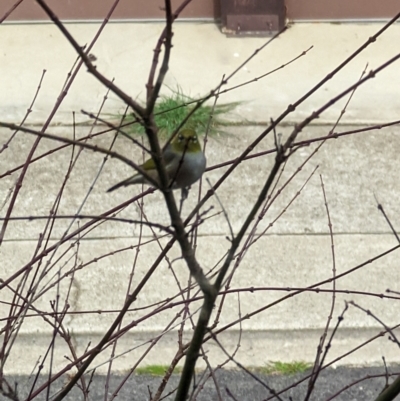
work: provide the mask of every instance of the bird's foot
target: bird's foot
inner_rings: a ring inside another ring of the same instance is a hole
[[[188,198],[188,194],[190,189],[190,186],[181,189],[181,197],[180,202],[179,213],[180,215],[183,207],[183,205],[184,201]]]

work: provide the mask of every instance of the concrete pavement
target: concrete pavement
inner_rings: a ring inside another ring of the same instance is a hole
[[[296,173],[317,145],[299,149],[290,160],[281,178],[282,184],[296,174],[271,207],[258,228],[259,232],[275,223],[248,251],[234,277],[232,288],[264,287],[254,293],[240,293],[240,310],[237,293],[231,296],[219,323],[223,326],[272,303],[288,293],[287,288],[305,287],[332,277],[332,253],[326,213],[319,175],[323,177],[333,227],[336,275],[362,264],[366,265],[337,281],[337,290],[354,292],[337,294],[333,325],[343,309],[344,301],[353,299],[390,325],[398,325],[397,300],[378,298],[388,288],[399,292],[398,250],[367,263],[398,244],[376,206],[374,193],[383,204],[395,227],[400,225],[398,220],[400,131],[398,126],[329,141]],[[313,49],[297,62],[257,83],[226,93],[220,102],[243,101],[230,117],[234,121],[249,121],[260,124],[276,116],[314,85],[382,25],[299,24],[294,26],[243,69],[230,85],[254,78],[290,60],[312,45]],[[124,300],[140,231],[140,226],[108,222],[87,233],[80,240],[77,254],[69,241],[58,249],[54,261],[64,252],[64,272],[74,263],[84,265],[74,274],[69,300],[71,311],[111,310],[111,312],[67,315],[65,322],[80,353],[90,342],[95,343],[110,324]],[[52,25],[2,25],[0,38],[1,106],[4,121],[19,122],[34,95],[43,67],[47,70],[43,84],[27,124],[41,124],[50,111],[76,55]],[[262,365],[269,360],[313,360],[318,342],[326,323],[332,300],[331,294],[310,292],[287,299],[244,321],[239,358],[243,364]],[[178,84],[193,96],[206,93],[266,40],[258,38],[225,38],[213,24],[176,24],[174,51],[166,84],[173,87]],[[142,96],[156,38],[162,28],[161,24],[110,24],[93,50],[99,70],[135,96]],[[186,268],[180,261],[178,248],[173,248],[170,258],[175,272],[163,262],[127,320],[142,319],[135,329],[120,340],[119,357],[113,365],[115,370],[128,369],[141,354],[149,339],[157,338],[180,309],[173,309],[145,319],[141,308],[176,295],[188,279]],[[395,64],[356,92],[337,131],[343,131],[371,123],[384,123],[398,119],[400,69]],[[59,190],[71,156],[71,149],[67,148],[31,165],[13,212],[14,216],[47,215]],[[368,62],[372,69],[396,54],[400,28],[397,24],[327,85],[291,114],[279,131],[287,138],[293,124],[300,121],[358,78]],[[239,229],[273,163],[273,154],[242,163],[218,193],[235,232]],[[1,277],[5,279],[32,259],[44,221],[10,223],[0,253],[3,267]],[[83,68],[58,113],[49,132],[72,138],[71,110],[97,110],[106,91]],[[25,321],[7,365],[8,373],[29,373],[48,344],[53,330],[40,318],[33,316]],[[106,163],[82,211],[86,215],[97,215],[140,193],[137,187],[105,195],[108,187],[131,173],[130,169],[114,159]],[[75,215],[100,169],[104,156],[85,151],[75,166],[64,191],[59,214]],[[381,332],[382,327],[370,316],[351,306],[332,347],[329,361],[351,350]],[[206,271],[212,270],[228,248],[228,224],[221,213],[203,222],[199,229],[198,252],[200,262]],[[263,130],[262,126],[226,128],[229,134],[219,134],[209,140],[206,152],[209,166],[234,158]],[[382,354],[391,363],[398,361],[396,346],[384,336],[338,363],[359,364],[380,364]],[[1,174],[23,163],[34,138],[19,133],[1,157]],[[159,252],[159,245],[152,240],[152,233],[144,228],[143,237],[150,242],[141,248],[134,276],[135,285]],[[303,132],[300,139],[327,135],[343,106],[342,101],[323,114],[318,123]],[[176,351],[176,333],[171,333],[145,358],[148,364],[169,362]],[[168,224],[161,194],[155,193],[145,198],[145,212],[151,221]],[[67,25],[82,44],[87,43],[97,27],[91,24]],[[118,138],[115,149],[136,161],[142,156],[124,138]],[[16,173],[0,179],[1,202],[6,199],[17,178]],[[55,293],[53,288],[34,303],[36,308],[48,311]],[[49,246],[61,237],[70,223],[60,219],[54,226]],[[237,325],[224,336],[226,347],[235,348],[240,331]],[[114,113],[121,109],[121,102],[110,94],[104,112]],[[67,350],[61,342],[57,345],[56,366],[63,366]],[[138,219],[138,205],[130,205],[118,217]],[[220,363],[222,355],[210,342],[211,363]],[[106,147],[111,143],[111,134],[94,139],[90,142]],[[56,147],[55,142],[43,140],[37,155]],[[197,191],[194,187],[184,210],[185,215],[195,203]],[[255,151],[273,148],[273,138],[266,138]],[[225,169],[217,169],[205,174],[214,183]],[[56,276],[54,272],[43,283],[43,289],[53,284]],[[80,127],[75,134],[79,137],[87,135],[89,127]],[[2,304],[0,308],[2,319],[7,317],[8,305]],[[220,212],[220,205],[213,199],[208,205]],[[9,301],[13,293],[3,290],[3,300]],[[1,129],[2,144],[11,133]],[[95,363],[108,360],[106,354]]]
[[[267,122],[278,115],[323,78],[382,27],[381,23],[361,24],[305,24],[295,25],[264,49],[229,82],[228,87],[256,78],[288,62],[313,46],[307,54],[294,63],[263,79],[221,96],[220,102],[239,101],[244,102],[232,117],[235,121]],[[46,72],[40,93],[27,123],[40,123],[47,117],[77,56],[75,52],[56,27],[50,24],[19,25],[3,24],[0,28],[0,64],[1,80],[0,105],[2,109],[3,120],[14,122],[21,119],[32,100],[44,68]],[[226,38],[213,23],[177,23],[174,27],[173,49],[169,71],[165,82],[166,86],[174,89],[179,85],[184,92],[194,97],[206,94],[219,83],[223,75],[228,75],[238,67],[258,48],[266,42],[267,38]],[[93,49],[97,68],[133,97],[144,98],[146,83],[156,41],[163,28],[162,23],[111,23],[105,29]],[[358,80],[366,66],[368,71],[377,67],[397,53],[400,24],[394,24],[342,71],[289,116],[287,122],[297,122],[341,91]],[[345,124],[386,122],[397,115],[400,104],[398,93],[399,66],[393,65],[357,91],[343,119]],[[107,92],[83,67],[53,121],[59,124],[71,123],[71,112],[83,110],[96,111]],[[89,43],[100,25],[94,24],[68,24],[67,27],[81,45]],[[345,102],[339,102],[320,117],[319,123],[335,121]],[[112,112],[124,109],[121,101],[111,94],[103,112]],[[78,120],[88,120],[78,113]]]

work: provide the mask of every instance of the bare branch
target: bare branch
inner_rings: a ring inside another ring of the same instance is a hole
[[[82,47],[78,45],[78,44],[73,37],[52,10],[48,6],[44,0],[36,0],[48,16],[60,30],[79,55],[81,59],[87,67],[89,72],[97,78],[104,86],[108,88],[122,100],[125,104],[130,106],[134,112],[138,114],[140,117],[144,117],[145,112],[144,108],[135,101],[118,87],[111,81],[104,77],[97,69],[90,60],[88,53],[83,51]],[[115,6],[118,2],[116,0]]]

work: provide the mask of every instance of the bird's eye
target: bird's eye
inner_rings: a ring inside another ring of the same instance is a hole
[[[183,136],[181,135],[179,135],[178,138],[179,141],[182,141],[183,140]]]

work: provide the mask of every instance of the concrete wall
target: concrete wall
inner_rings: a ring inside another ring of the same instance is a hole
[[[326,213],[319,175],[323,177],[333,227],[336,276],[396,246],[397,242],[376,206],[375,193],[396,226],[398,213],[399,127],[392,127],[327,142],[285,188],[266,214],[258,229],[260,233],[283,211],[282,217],[248,250],[234,276],[231,288],[275,287],[252,293],[240,292],[240,310],[237,294],[229,295],[219,323],[221,327],[273,302],[288,294],[285,288],[306,287],[332,277],[332,253]],[[231,85],[253,78],[279,66],[313,45],[314,49],[299,61],[259,82],[221,96],[221,102],[243,101],[230,118],[260,123],[275,117],[309,89],[378,29],[379,25],[304,25],[295,25],[239,72]],[[118,222],[107,222],[86,233],[73,248],[71,240],[45,259],[52,268],[41,283],[45,287],[56,281],[59,266],[64,273],[75,264],[84,266],[62,282],[60,302],[64,302],[70,283],[69,311],[117,310],[123,304],[140,234],[140,226]],[[34,95],[43,68],[48,70],[28,123],[37,125],[46,120],[76,55],[52,25],[7,25],[0,27],[1,108],[3,121],[19,122]],[[332,294],[308,292],[292,297],[244,321],[239,360],[244,364],[261,365],[270,360],[312,360],[331,307]],[[173,55],[166,83],[170,86],[181,85],[184,91],[193,95],[204,94],[264,42],[261,38],[227,39],[211,24],[176,24]],[[158,24],[110,24],[93,50],[100,70],[134,96],[142,96],[155,41],[162,27]],[[176,245],[169,255],[172,269],[163,261],[135,303],[124,324],[143,318],[119,343],[118,353],[138,346],[136,350],[117,359],[116,369],[127,369],[152,338],[157,337],[181,308],[174,308],[145,319],[148,309],[139,309],[169,297],[178,297],[179,287],[187,284],[188,274]],[[96,176],[97,180],[81,212],[88,215],[100,214],[140,193],[139,186],[105,194],[108,187],[131,174],[130,168],[115,160],[108,161],[100,172],[104,156],[85,150],[78,160],[65,187],[58,213],[62,215],[76,214]],[[398,95],[399,69],[396,64],[358,90],[349,106],[337,131],[345,131],[361,124],[389,122],[398,118],[400,99]],[[48,215],[67,171],[72,151],[70,146],[30,165],[12,216]],[[367,62],[372,69],[396,54],[395,38],[400,34],[400,26],[393,26],[385,35],[288,118],[287,125],[280,128],[284,138],[291,132],[291,126],[359,78]],[[218,192],[235,233],[239,230],[273,163],[272,154],[242,163]],[[45,232],[45,221],[17,221],[9,224],[0,252],[3,280],[32,260],[40,233]],[[337,289],[381,294],[388,288],[399,291],[398,252],[393,252],[336,281]],[[72,138],[71,110],[97,111],[106,90],[82,69],[53,121],[61,127],[52,126],[48,132]],[[40,318],[33,316],[25,319],[7,368],[14,372],[30,371],[39,355],[43,355],[52,333],[50,326]],[[227,222],[221,213],[206,220],[199,228],[197,255],[205,271],[212,271],[229,247]],[[230,127],[209,139],[206,152],[209,166],[235,158],[264,129],[260,126]],[[365,313],[351,307],[332,346],[331,360],[382,331],[382,327]],[[116,312],[67,315],[64,321],[81,353],[89,341],[95,342],[113,320]],[[343,309],[345,300],[353,300],[370,309],[388,325],[398,324],[397,301],[372,296],[337,293],[333,324]],[[141,239],[149,243],[141,246],[133,277],[133,286],[139,282],[167,241],[163,237],[157,245],[150,230],[145,228]],[[35,138],[20,132],[1,155],[1,174],[23,163]],[[350,356],[346,363],[379,363],[383,353],[389,362],[397,360],[393,350],[394,345],[384,338]],[[324,114],[317,125],[308,128],[298,139],[314,138],[328,134],[344,103],[340,102]],[[176,350],[176,334],[167,334],[147,357],[147,363],[167,363]],[[150,221],[168,225],[168,217],[160,193],[145,196],[144,207]],[[313,145],[297,151],[288,163],[278,185],[283,185],[315,149]],[[81,44],[89,41],[98,26],[92,25],[68,25]],[[124,138],[118,137],[114,150],[139,161],[141,154]],[[14,173],[0,179],[1,202],[6,199],[18,176]],[[34,303],[35,308],[50,311],[49,302],[57,296],[55,285]],[[237,345],[240,327],[236,325],[221,336],[230,351]],[[61,238],[69,224],[69,220],[56,220],[48,247]],[[138,204],[131,204],[117,216],[135,220],[140,217]],[[121,109],[121,102],[110,94],[104,110],[114,114]],[[108,133],[90,141],[107,149],[114,134]],[[210,341],[210,363],[219,363],[224,357]],[[184,216],[197,201],[198,187],[192,189],[184,210]],[[43,139],[35,155],[39,155],[59,145]],[[205,173],[213,183],[225,172],[223,168]],[[57,348],[57,362],[61,367],[66,350],[60,341]],[[273,137],[268,137],[255,151],[273,149]],[[214,206],[209,216],[222,209],[213,197],[205,207]],[[83,126],[74,132],[77,138],[87,135],[90,128]],[[12,290],[2,290],[2,300],[11,300]],[[2,144],[11,135],[8,130],[0,130]],[[3,320],[8,314],[8,305],[2,304],[0,308]],[[300,190],[317,166],[307,185]],[[79,122],[88,119],[77,115]]]

